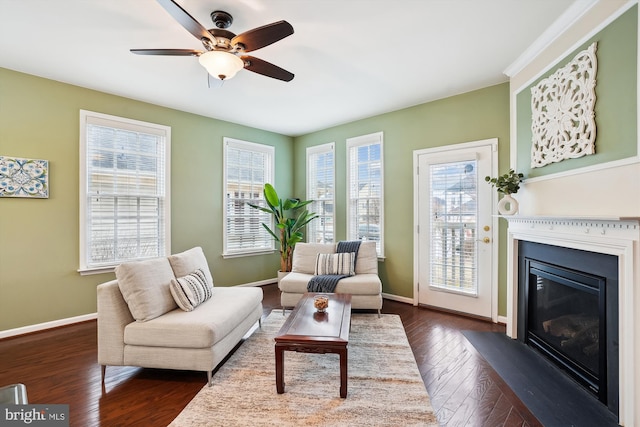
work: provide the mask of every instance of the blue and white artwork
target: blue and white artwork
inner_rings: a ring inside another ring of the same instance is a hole
[[[48,173],[49,175],[48,160],[42,160],[0,156],[0,198],[9,197],[42,198],[48,198],[49,194]]]

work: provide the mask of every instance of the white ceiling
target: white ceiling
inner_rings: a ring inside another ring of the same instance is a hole
[[[175,48],[202,49],[202,44],[183,28],[154,0],[0,0],[0,67],[6,68],[176,109],[293,136],[508,81],[504,72],[575,0],[181,0],[177,2],[205,27],[213,27],[209,15],[212,10],[225,10],[235,18],[230,30],[237,34],[268,23],[286,19],[296,30],[293,35],[251,54],[295,73],[294,81],[287,83],[243,70],[222,85],[209,88],[205,71],[194,57],[141,56],[130,53],[129,48]]]

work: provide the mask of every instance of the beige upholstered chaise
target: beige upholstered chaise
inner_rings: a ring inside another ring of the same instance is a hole
[[[213,281],[202,249],[197,247],[176,255],[144,261],[121,264],[116,270],[116,280],[101,284],[97,288],[98,328],[98,361],[102,368],[103,382],[107,365],[119,365],[166,369],[207,371],[208,385],[212,385],[212,371],[228,354],[262,316],[262,289],[255,287],[213,287]],[[179,308],[170,290],[172,280],[190,275],[200,268],[210,285],[208,291],[209,297],[190,311]]]
[[[358,252],[355,267],[355,275],[341,279],[335,289],[335,293],[348,293],[352,295],[352,309],[370,309],[377,310],[379,315],[382,305],[382,284],[378,274],[378,263],[375,242],[371,241],[361,242]],[[294,250],[292,264],[292,271],[280,280],[278,285],[281,292],[281,304],[283,309],[293,307],[307,290],[307,285],[315,272],[317,254],[336,253],[336,244],[297,243]]]

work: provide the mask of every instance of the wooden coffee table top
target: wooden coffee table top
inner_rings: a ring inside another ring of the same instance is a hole
[[[326,294],[329,298],[329,304],[325,313],[320,313],[315,310],[313,298],[317,293],[305,293],[283,325],[275,339],[276,343],[296,343],[307,344],[312,343],[328,345],[344,345],[348,343],[351,313],[351,295],[334,293]]]

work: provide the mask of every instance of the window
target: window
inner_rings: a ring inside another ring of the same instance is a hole
[[[313,200],[313,203],[309,205],[309,211],[314,212],[319,215],[317,219],[309,223],[307,229],[307,241],[314,243],[334,243],[334,238],[335,174],[334,151],[335,153],[334,143],[331,143],[307,148],[307,200]]]
[[[373,134],[347,139],[347,166],[348,170],[347,179],[348,202],[347,209],[347,235],[349,240],[358,239],[375,241],[379,258],[383,256],[383,138],[383,133],[379,132]]]
[[[170,127],[80,110],[80,273],[109,271],[122,262],[164,256],[170,252],[169,194],[166,179],[169,175]]]
[[[429,183],[429,195],[432,212],[429,222],[430,261],[431,265],[429,287],[478,296],[477,263],[478,258],[476,241],[478,218],[477,202],[478,198],[477,183],[478,162],[475,158],[475,152],[458,159],[434,158],[434,163],[428,165]]]
[[[224,223],[224,256],[230,256],[274,250],[274,240],[261,224],[266,222],[271,228],[272,222],[271,215],[250,207],[247,203],[266,206],[263,193],[264,183],[273,183],[274,171],[274,147],[237,140],[229,138],[224,138]]]

